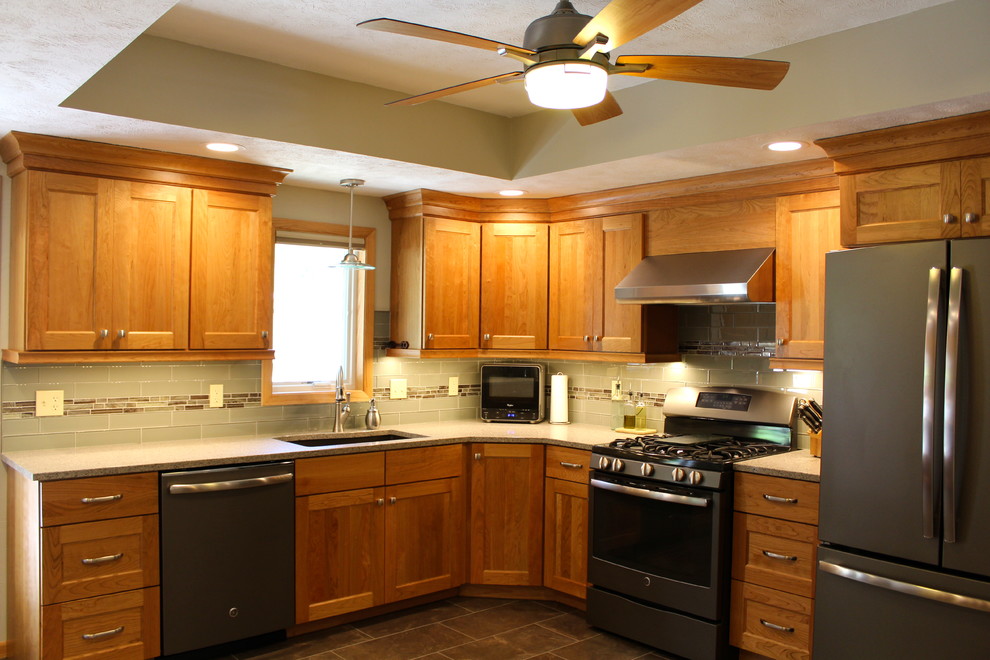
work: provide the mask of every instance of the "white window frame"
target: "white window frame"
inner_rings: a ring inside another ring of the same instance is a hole
[[[365,270],[363,274],[363,322],[360,326],[363,345],[361,355],[355,357],[354,375],[344,383],[345,389],[350,392],[352,401],[368,401],[373,395],[373,334],[374,330],[375,270]],[[333,400],[334,383],[310,385],[302,389],[273,385],[273,364],[270,359],[262,362],[262,405],[287,405],[328,403]],[[347,238],[348,232],[347,225],[279,218],[273,218],[272,248],[274,252],[277,231],[294,232]],[[366,264],[375,265],[375,228],[353,226],[353,236],[363,242]]]

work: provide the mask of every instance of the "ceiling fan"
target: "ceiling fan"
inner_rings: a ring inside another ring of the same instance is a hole
[[[702,0],[613,0],[594,17],[578,13],[569,0],[559,0],[553,12],[532,22],[526,29],[522,47],[466,34],[388,18],[373,19],[359,23],[359,27],[485,49],[521,62],[524,70],[489,77],[394,101],[387,105],[413,105],[494,84],[524,80],[530,101],[542,108],[571,109],[581,126],[592,124],[623,114],[621,109],[606,87],[607,75],[617,74],[678,81],[767,90],[775,88],[790,67],[788,62],[742,58],[664,55],[623,55],[609,63],[608,52],[682,14]]]

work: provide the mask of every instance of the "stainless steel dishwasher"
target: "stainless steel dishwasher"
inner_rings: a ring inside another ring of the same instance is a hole
[[[292,461],[286,462],[162,473],[160,479],[162,650],[165,656],[277,631],[294,624],[294,474]]]

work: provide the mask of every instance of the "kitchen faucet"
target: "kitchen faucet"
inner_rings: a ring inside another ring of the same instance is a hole
[[[344,424],[350,413],[350,392],[345,392],[343,386],[343,371],[341,366],[338,373],[335,391],[334,416],[333,432],[342,432]]]

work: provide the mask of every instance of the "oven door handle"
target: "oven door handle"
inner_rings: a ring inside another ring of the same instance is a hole
[[[590,483],[592,487],[599,488],[631,496],[662,501],[670,503],[699,507],[708,507],[710,503],[709,499],[637,488],[600,480],[592,479]]]

